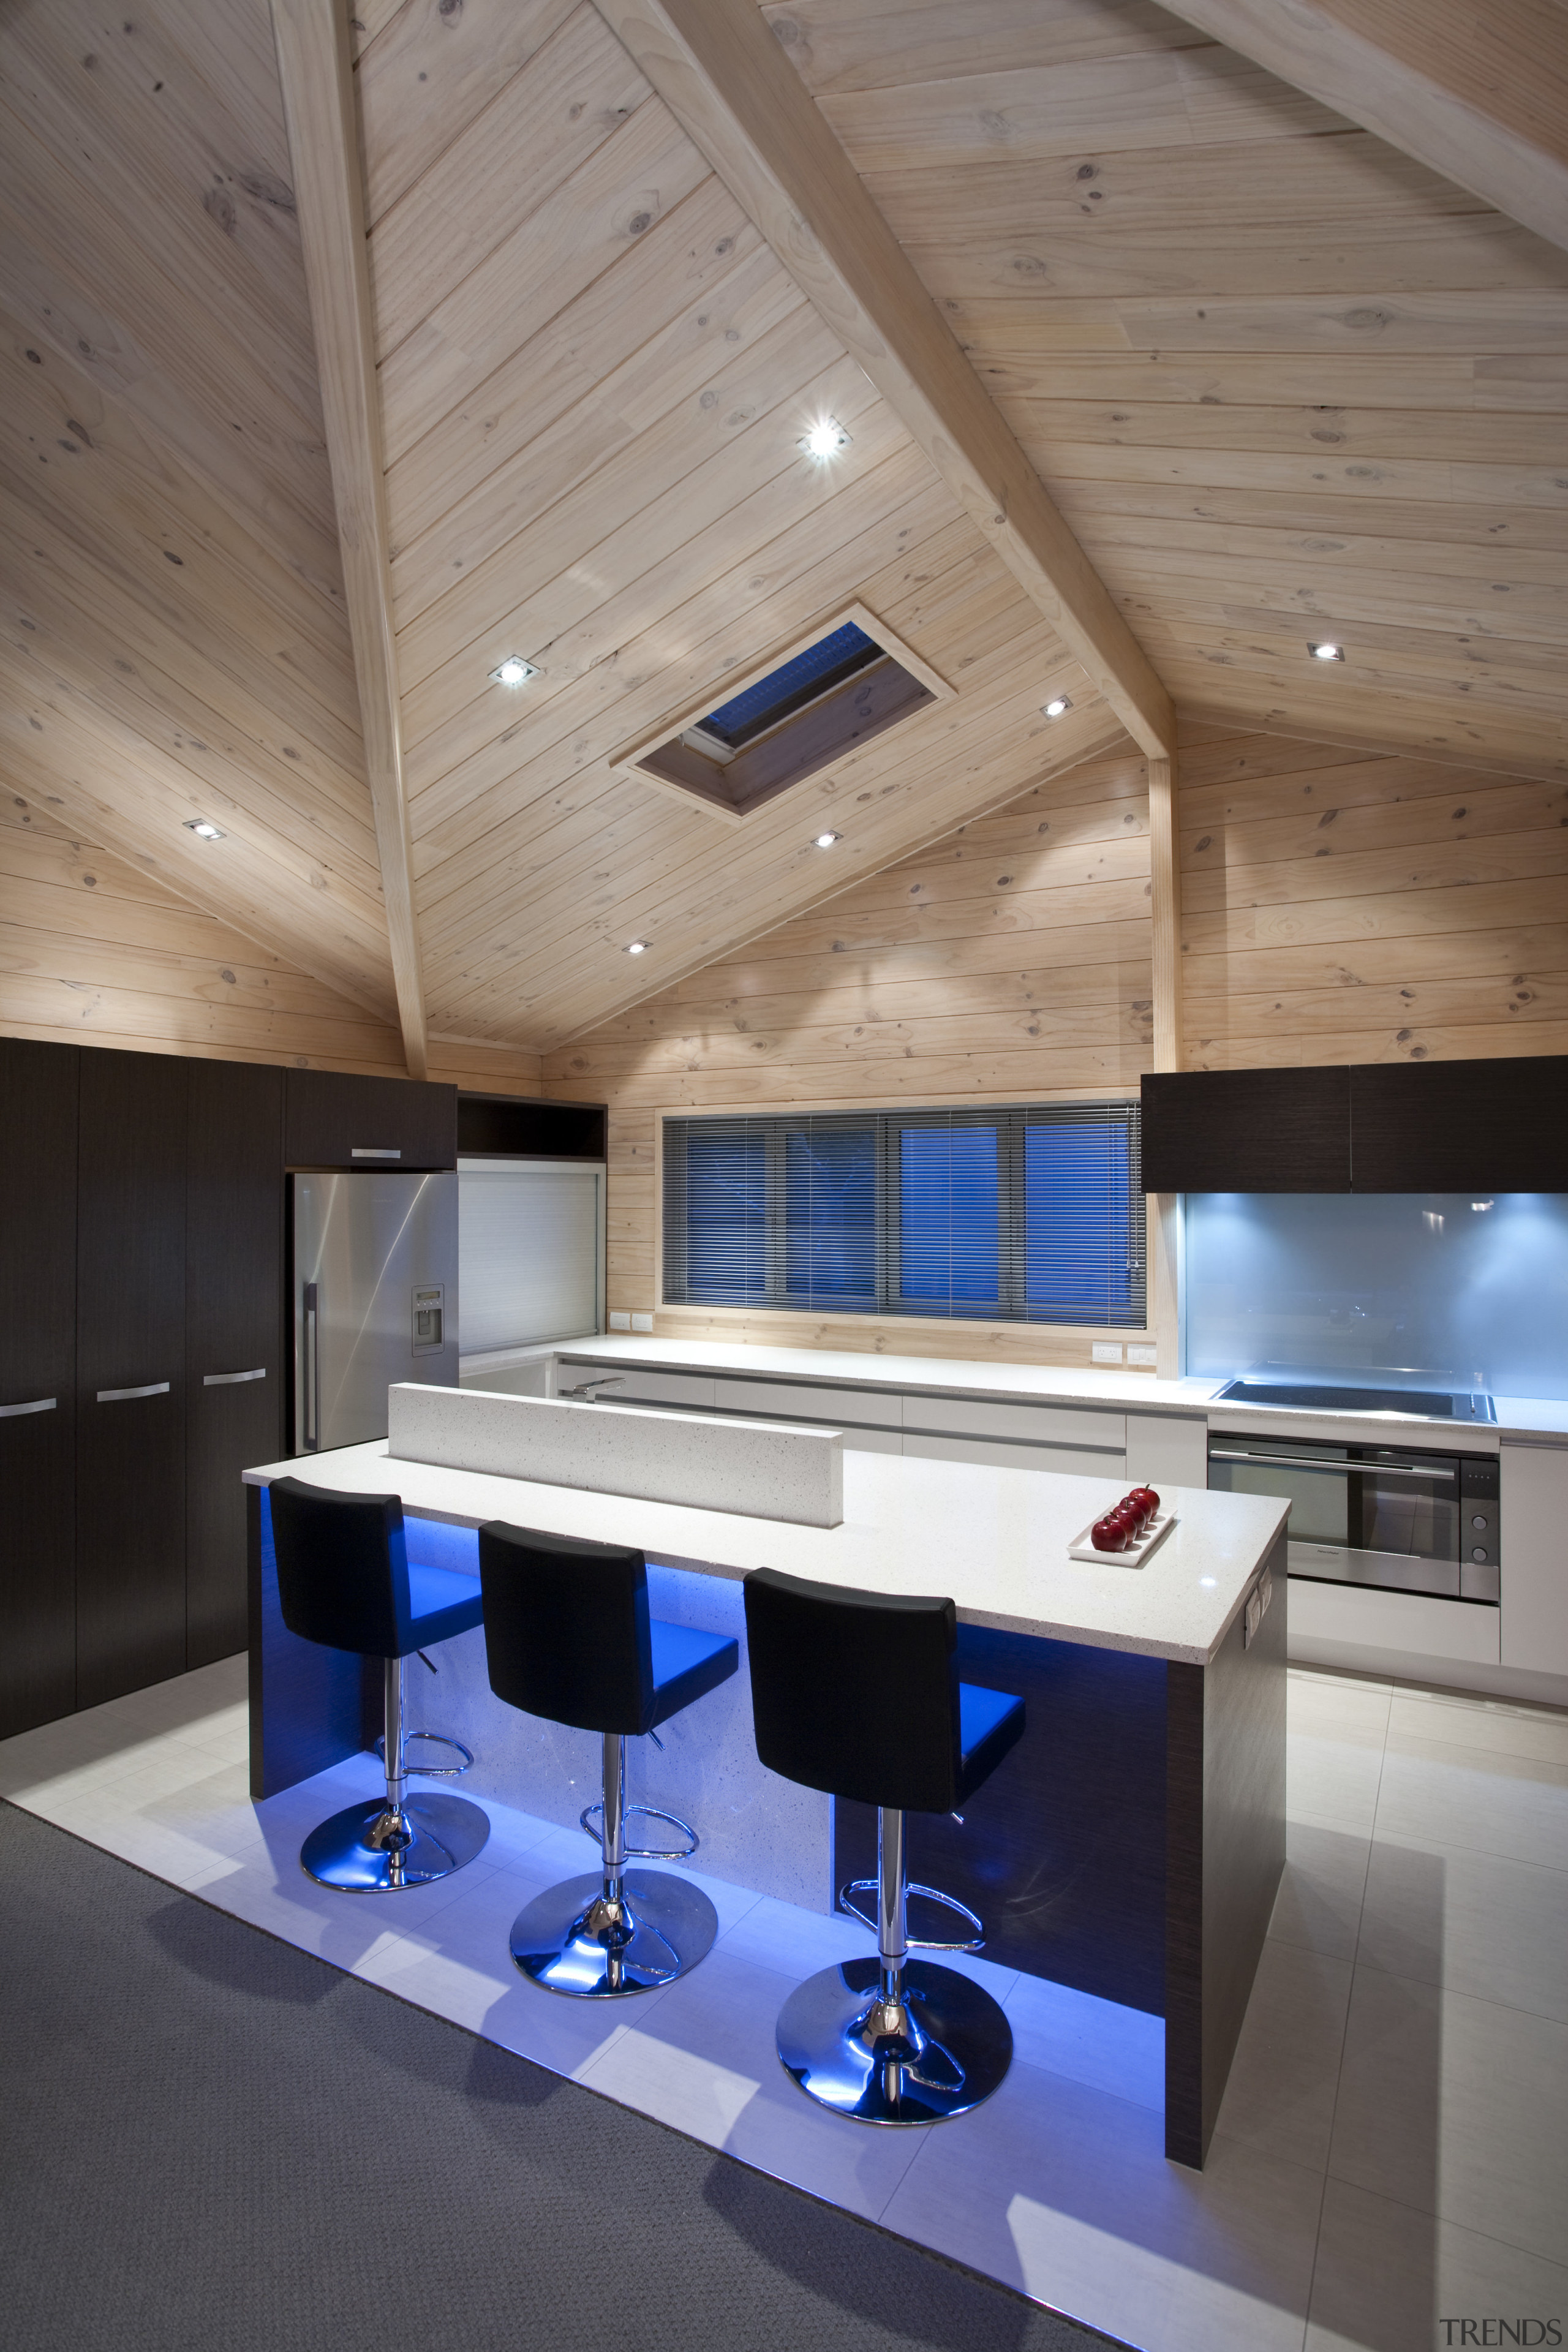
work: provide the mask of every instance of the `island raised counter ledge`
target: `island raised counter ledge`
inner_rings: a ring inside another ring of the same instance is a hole
[[[1164,2020],[1166,2154],[1191,2166],[1204,2161],[1284,1861],[1285,1506],[1271,1500],[1170,1488],[1177,1525],[1143,1570],[1070,1561],[1066,1547],[1115,1496],[1108,1480],[855,1453],[845,1456],[843,1525],[823,1529],[392,1459],[380,1441],[248,1470],[253,1791],[268,1796],[367,1747],[380,1727],[356,1658],[296,1642],[280,1623],[264,1491],[275,1476],[403,1498],[412,1544],[450,1561],[489,1519],[637,1546],[647,1557],[658,1612],[727,1633],[742,1631],[740,1580],[761,1564],[871,1591],[952,1594],[957,1607],[963,1677],[1024,1695],[1029,1712],[1025,1739],[959,1823],[911,1816],[911,1875],[952,1891],[985,1917],[987,1957]],[[826,1911],[838,1884],[866,1874],[875,1816],[778,1783],[755,1762],[744,1671],[681,1742],[638,1759],[649,1802],[679,1798],[701,1817],[703,1869]],[[574,1824],[583,1798],[560,1737],[521,1740],[489,1692],[479,1631],[442,1647],[440,1681],[427,1685],[432,1721],[477,1749],[469,1790]],[[1268,1575],[1273,1602],[1248,1637],[1247,1603]]]

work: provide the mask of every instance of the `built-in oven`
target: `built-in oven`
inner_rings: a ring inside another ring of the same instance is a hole
[[[1496,1604],[1500,1596],[1500,1463],[1498,1455],[1447,1451],[1415,1444],[1343,1444],[1210,1430],[1209,1488],[1289,1500],[1289,1569],[1290,1576]]]

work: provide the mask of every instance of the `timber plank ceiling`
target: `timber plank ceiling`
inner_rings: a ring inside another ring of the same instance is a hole
[[[541,1052],[560,1045],[1083,760],[1124,747],[1121,723],[590,0],[353,0],[353,34],[406,801],[423,989],[432,1037]],[[1218,722],[1555,779],[1568,775],[1563,546],[1568,506],[1568,254],[1146,0],[766,0],[761,12],[1173,695]],[[0,17],[0,448],[4,763],[9,788],[384,1023],[395,1015],[391,961],[287,139],[267,0],[155,0],[123,17],[96,0],[12,0]],[[956,690],[732,827],[613,765],[619,754],[858,600]],[[851,436],[828,466],[796,446],[826,415]],[[489,676],[508,656],[539,673],[513,690]],[[229,836],[204,845],[183,828],[200,814]],[[1307,658],[1318,638],[1346,645],[1342,666]]]
[[[1154,5],[1108,0],[972,0],[961,8],[886,0],[770,0],[763,13],[1166,683],[1181,703],[1301,734],[1403,743],[1538,773],[1568,773],[1563,554],[1568,520],[1568,254]],[[1309,639],[1343,641],[1345,665],[1310,665]]]
[[[0,742],[11,787],[384,1021],[393,1012],[389,956],[300,248],[266,0],[226,0],[219,9],[154,0],[131,21],[88,0],[16,0],[0,20]],[[184,829],[193,815],[214,821],[228,837],[214,845]]]

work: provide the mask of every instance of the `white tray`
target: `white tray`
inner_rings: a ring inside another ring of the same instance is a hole
[[[1156,1514],[1137,1544],[1117,1552],[1095,1549],[1089,1539],[1093,1523],[1068,1548],[1068,1557],[1076,1560],[1129,1568],[1141,1568],[1178,1519],[1173,1512]]]

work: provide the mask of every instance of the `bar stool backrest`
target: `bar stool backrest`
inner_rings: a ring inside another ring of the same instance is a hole
[[[415,1648],[402,1503],[398,1496],[342,1493],[287,1477],[272,1481],[268,1490],[281,1612],[288,1630],[303,1639],[365,1655],[396,1658],[408,1655]]]
[[[891,1810],[948,1811],[957,1803],[960,1744],[955,1605],[949,1598],[882,1595],[801,1579],[768,1568],[747,1574],[744,1593],[757,1754],[766,1768],[804,1785]]]
[[[607,1735],[641,1736],[652,1724],[656,1697],[644,1554],[639,1550],[493,1522],[479,1530],[479,1560],[489,1678],[493,1692],[510,1706],[550,1720]]]

